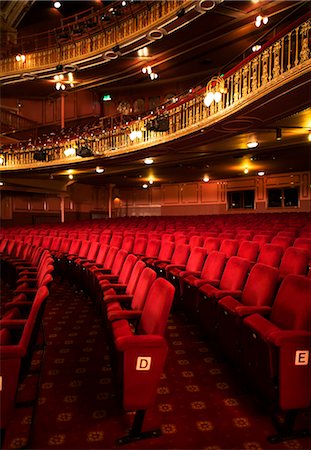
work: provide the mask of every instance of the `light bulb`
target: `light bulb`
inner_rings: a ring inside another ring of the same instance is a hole
[[[152,69],[151,66],[147,66],[147,68],[146,69],[148,74],[150,75],[152,73]]]
[[[204,180],[202,181],[206,183],[209,182],[210,179],[209,178],[207,175],[205,175],[202,180]]]
[[[100,174],[104,172],[105,169],[98,166],[97,166],[95,170],[96,172],[96,173]]]
[[[252,142],[248,142],[247,145],[248,148],[255,148],[259,145],[257,141],[250,141]]]
[[[215,92],[214,96],[214,100],[217,104],[218,103],[221,101],[221,93],[217,91],[218,92]]]
[[[213,101],[214,99],[214,94],[212,92],[208,92],[204,99],[204,102],[205,106],[209,107]]]
[[[150,165],[153,164],[154,160],[151,158],[146,158],[145,157],[144,162],[146,165]]]
[[[155,182],[154,181],[151,177],[149,180],[149,184],[151,185]]]
[[[57,9],[59,9],[61,7],[61,3],[59,1],[55,1],[54,3],[54,7]]]
[[[68,177],[71,181],[73,179],[73,175],[71,174],[69,174]]]
[[[136,131],[132,131],[129,136],[130,140],[133,141],[135,140],[136,136]]]
[[[260,171],[256,174],[259,176],[264,176],[265,174],[265,172],[264,171]]]
[[[4,161],[4,158],[1,154],[0,159],[0,165],[3,165]]]
[[[267,24],[269,20],[267,16],[263,17],[262,22],[263,20],[263,24]]]
[[[148,188],[148,184],[144,184],[141,186],[145,189]]]
[[[248,174],[249,173],[249,169],[246,167],[244,170],[244,174]]]
[[[21,55],[19,54],[17,55],[16,56],[16,60],[18,63],[21,59]]]
[[[63,90],[67,89],[66,88],[65,84],[61,84],[61,89]]]
[[[55,86],[56,90],[60,90],[61,88],[61,83],[57,82]]]

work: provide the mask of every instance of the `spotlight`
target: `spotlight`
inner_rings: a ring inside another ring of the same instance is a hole
[[[250,148],[255,148],[259,145],[257,141],[251,141],[247,143],[247,147]]]
[[[282,130],[281,128],[277,128],[276,131],[276,140],[278,141],[282,140]]]
[[[64,151],[64,155],[67,157],[71,156],[75,156],[76,155],[76,151],[75,149],[71,147],[72,148],[66,148]]]
[[[54,4],[54,8],[59,9],[61,6],[61,2],[57,1],[55,1]]]
[[[149,157],[144,159],[144,163],[147,165],[149,165],[153,164],[154,160],[151,158]]]

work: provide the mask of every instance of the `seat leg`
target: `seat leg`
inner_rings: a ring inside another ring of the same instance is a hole
[[[277,430],[277,434],[272,435],[267,438],[268,442],[273,444],[278,443],[285,441],[302,438],[307,437],[311,435],[311,430],[307,429],[308,428],[296,430],[293,429],[294,427],[297,415],[297,410],[293,410],[289,411],[285,414],[284,422],[282,423],[275,417],[273,417],[273,422]]]
[[[146,411],[144,410],[137,410],[135,414],[134,420],[131,428],[129,431],[128,435],[118,439],[116,442],[117,445],[124,445],[132,442],[137,441],[148,438],[157,437],[161,436],[161,431],[162,430],[158,429],[147,431],[142,432],[142,429]]]

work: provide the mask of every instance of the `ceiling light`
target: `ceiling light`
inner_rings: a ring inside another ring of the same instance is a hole
[[[151,185],[155,182],[154,181],[151,177],[149,180],[149,184]]]
[[[256,141],[251,141],[247,143],[247,147],[250,148],[255,148],[260,144]]]
[[[205,174],[202,180],[202,181],[206,183],[209,182],[210,178],[206,175]]]
[[[70,168],[67,172],[68,174],[72,174],[73,172],[72,168],[71,170]]]
[[[158,78],[158,74],[156,73],[152,73],[154,72],[150,73],[150,79],[153,80],[157,79]]]
[[[61,2],[57,1],[54,2],[54,6],[57,10],[58,9],[61,7]]]
[[[149,158],[145,158],[144,161],[144,162],[146,165],[150,165],[153,164],[154,160],[153,159],[148,157]]]
[[[123,0],[121,4],[124,8],[126,6],[126,2],[127,1]]]
[[[3,186],[4,184],[4,182],[0,181],[0,186]]]
[[[249,173],[249,169],[246,167],[244,170],[244,174],[248,174]]]
[[[104,172],[105,169],[98,166],[97,166],[95,170],[96,172],[96,173],[100,174]]]
[[[265,172],[264,171],[260,171],[256,174],[259,176],[264,176],[265,174]]]
[[[143,184],[142,187],[143,188],[145,189],[148,188],[148,184]]]
[[[71,174],[69,174],[68,177],[71,181],[73,179],[73,175]]]
[[[276,140],[278,141],[282,140],[282,130],[281,128],[277,128],[276,131]]]

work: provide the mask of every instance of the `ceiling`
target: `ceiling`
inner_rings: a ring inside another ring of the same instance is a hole
[[[254,105],[254,110],[246,110],[227,121],[170,143],[123,156],[88,160],[77,165],[70,165],[74,178],[70,183],[75,182],[102,185],[110,183],[120,186],[138,186],[152,178],[155,185],[176,181],[180,182],[200,180],[206,174],[212,179],[255,175],[260,169],[269,174],[305,170],[310,167],[310,144],[308,140],[308,131],[311,127],[311,110],[309,104],[310,95],[306,95],[307,79],[299,89],[294,87],[281,95],[277,101],[269,97],[264,105]],[[307,1],[234,1],[226,0],[209,13],[203,14],[192,23],[150,45],[148,57],[138,57],[135,51],[99,67],[76,72],[77,89],[91,89],[99,96],[108,91],[119,98],[135,88],[141,96],[150,94],[150,88],[182,93],[197,85],[204,86],[213,75],[226,72],[251,53],[251,47],[256,43],[263,43],[305,13],[310,8]],[[56,170],[41,168],[37,170],[2,173],[8,188],[29,185],[33,179],[44,182],[49,189],[68,183],[68,165]],[[48,97],[56,95],[48,80],[35,80],[2,87],[2,95],[8,97],[17,96],[22,99],[26,91],[28,97]],[[36,1],[21,22],[19,31],[25,34],[32,31],[37,18],[45,11],[47,20],[42,21],[41,28],[58,25],[60,18],[47,11],[47,2]],[[102,8],[101,2],[67,2],[64,13],[68,15],[75,14],[75,6],[81,11],[80,6]],[[141,72],[142,65],[151,64],[161,76],[153,86]],[[262,10],[269,15],[269,26],[256,28],[253,19]],[[247,142],[254,138],[258,140],[259,146],[251,152],[247,147]],[[146,156],[153,156],[154,164],[148,168],[143,161]],[[95,173],[95,166],[105,167],[105,172],[100,175]],[[282,140],[276,140],[276,128],[281,128]],[[181,25],[186,23],[186,16],[180,16]],[[249,170],[248,175],[243,174],[246,166]]]

